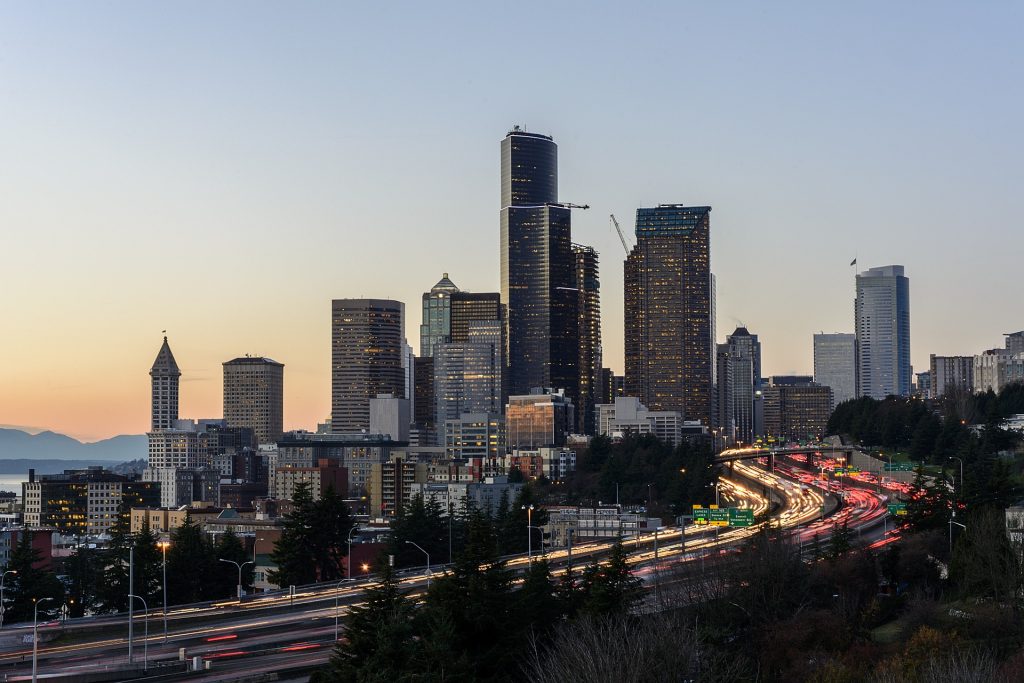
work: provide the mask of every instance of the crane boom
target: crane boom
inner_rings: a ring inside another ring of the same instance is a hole
[[[610,218],[619,237],[627,256],[629,255],[630,251],[629,247],[619,224],[614,214],[610,214]]]

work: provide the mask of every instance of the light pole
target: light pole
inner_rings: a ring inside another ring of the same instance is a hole
[[[448,506],[449,547],[449,565],[451,565],[453,560],[452,543],[452,522],[454,507],[453,503],[449,501]]]
[[[134,602],[131,598],[132,591],[134,590],[134,545],[129,546],[129,574],[128,597],[128,660],[129,666],[133,661],[133,633],[134,611]]]
[[[33,683],[37,682],[38,656],[38,611],[39,605],[45,602],[55,600],[51,597],[45,597],[35,601],[34,608],[33,631],[33,648],[32,671],[32,679]]]
[[[144,598],[140,596],[132,594],[129,594],[129,598],[139,599],[142,603],[144,607],[144,665],[143,670],[144,672],[148,670],[148,606]]]
[[[157,544],[162,549],[162,564],[163,578],[162,582],[163,594],[163,640],[166,644],[168,635],[167,622],[167,550],[170,544],[168,541],[162,541]]]
[[[334,628],[335,642],[338,642],[339,632],[339,596],[342,583],[348,579],[344,579],[336,583],[335,610],[335,626]],[[351,562],[351,558],[349,558],[349,562]]]
[[[526,510],[528,515],[528,522],[527,526],[528,532],[528,562],[532,562],[532,533],[531,529],[532,525],[532,512],[535,506],[531,504],[522,506],[522,509]]]
[[[412,545],[418,549],[426,555],[427,587],[428,591],[430,586],[430,558],[429,554],[420,546],[414,542],[406,539],[405,543]]]
[[[546,555],[543,537],[543,528],[538,526],[533,526],[531,525],[527,527],[532,540],[532,530],[536,530],[540,532],[541,544],[541,551],[542,557]]]
[[[963,461],[960,457],[954,456],[950,456],[946,459],[954,459],[959,461],[960,469],[960,477],[959,481],[960,485],[960,496],[962,499],[963,495],[964,482],[963,477]]]
[[[242,598],[242,571],[244,566],[255,563],[252,561],[247,561],[240,564],[238,562],[231,560],[218,557],[219,561],[232,564],[236,566],[238,570],[238,574],[237,595],[238,603],[241,604]]]
[[[350,579],[352,578],[352,533],[357,530],[357,526],[353,525],[350,529],[347,540],[348,550],[348,555],[346,563],[347,565],[347,578]]]
[[[955,525],[959,526],[966,531],[966,527],[965,525],[955,521],[952,517],[949,521],[949,536],[950,558],[952,562],[953,541],[952,536],[952,526]],[[955,511],[953,512],[954,516],[955,516]]]
[[[2,628],[5,609],[4,598],[3,600],[4,580],[8,574],[18,574],[17,570],[8,570],[3,572],[2,576],[0,576],[0,628]]]

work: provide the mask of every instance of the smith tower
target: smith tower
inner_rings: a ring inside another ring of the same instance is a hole
[[[508,321],[509,391],[513,394],[528,394],[531,388],[542,387],[560,388],[575,394],[579,383],[577,292],[575,261],[572,248],[570,209],[557,203],[557,147],[550,136],[525,132],[516,127],[501,142],[501,302],[506,306]]]
[[[712,207],[689,207],[674,204],[638,209],[636,217],[636,243],[624,265],[625,341],[625,394],[638,399],[651,410],[680,412],[685,420],[697,420],[710,425],[713,364],[712,276],[710,270],[709,215]]]
[[[151,404],[151,431],[155,431],[172,428],[174,421],[178,419],[179,401],[179,379],[181,374],[165,336],[157,357],[150,371],[152,391]]]

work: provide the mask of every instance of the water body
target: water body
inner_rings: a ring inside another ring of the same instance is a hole
[[[27,473],[11,474],[0,473],[0,491],[10,491],[15,493],[20,497],[22,494],[22,483],[28,481],[28,477]]]

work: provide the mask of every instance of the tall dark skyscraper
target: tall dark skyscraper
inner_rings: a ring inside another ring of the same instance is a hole
[[[576,407],[577,432],[595,435],[595,406],[603,401],[600,390],[601,384],[602,356],[598,252],[591,247],[580,245],[573,245],[576,270],[578,325],[579,373],[579,384],[573,400]]]
[[[710,423],[713,369],[712,352],[712,277],[710,271],[710,207],[688,207],[681,205],[661,205],[637,210],[636,227],[637,242],[626,260],[624,270],[626,395],[640,399],[649,409],[679,411],[685,419]]]
[[[508,356],[510,393],[527,395],[531,388],[544,387],[560,388],[575,394],[579,381],[577,294],[569,208],[557,204],[557,147],[551,137],[522,131],[516,127],[501,142],[501,301],[506,307],[508,319]]]
[[[332,300],[332,431],[340,433],[357,433],[370,427],[370,399],[380,394],[390,394],[396,397],[405,397],[405,373],[402,363],[404,303],[392,300],[364,299]]]
[[[150,371],[152,392],[151,401],[151,431],[166,429],[172,429],[174,421],[178,419],[179,401],[179,381],[181,374],[165,336],[157,357]]]

